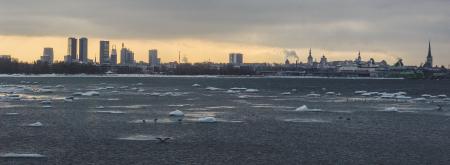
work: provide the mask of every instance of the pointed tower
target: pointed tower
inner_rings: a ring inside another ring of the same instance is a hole
[[[428,52],[427,59],[424,65],[422,66],[425,68],[432,68],[433,66],[433,59],[431,49],[431,43],[429,40],[429,47]]]
[[[359,50],[358,55],[358,56],[356,60],[354,61],[358,64],[361,64],[362,60],[361,56],[361,52]]]
[[[307,58],[308,63],[307,61],[308,65],[313,65],[313,62],[312,51],[310,47],[308,59]]]

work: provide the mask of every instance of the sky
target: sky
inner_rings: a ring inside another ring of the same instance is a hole
[[[32,62],[41,56],[44,47],[54,47],[56,60],[62,60],[67,51],[67,37],[89,37],[89,59],[99,58],[99,40],[108,40],[119,47],[123,41],[127,47],[135,51],[137,60],[148,61],[148,49],[158,49],[163,62],[177,61],[179,51],[192,62],[212,61],[217,62],[227,62],[229,52],[243,52],[245,62],[257,62],[282,63],[285,59],[284,50],[295,50],[302,62],[306,61],[308,48],[313,48],[313,56],[318,60],[323,54],[330,60],[355,59],[359,50],[366,61],[371,57],[378,61],[384,59],[391,63],[401,57],[408,65],[418,65],[425,61],[429,40],[431,40],[435,64],[448,66],[450,62],[450,0],[444,0],[321,0],[154,0],[5,0],[0,0],[0,54],[9,54],[23,61]]]

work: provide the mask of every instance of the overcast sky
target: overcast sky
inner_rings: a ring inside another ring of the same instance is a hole
[[[16,36],[43,37],[47,36],[66,37],[73,35],[79,35],[98,38],[109,38],[129,40],[163,40],[192,39],[205,40],[209,42],[218,42],[259,45],[266,47],[293,49],[300,49],[310,47],[339,52],[350,52],[360,50],[364,51],[385,53],[401,58],[416,64],[424,60],[428,41],[432,41],[435,58],[445,65],[450,64],[450,0],[444,0],[69,0],[0,0],[0,36]]]

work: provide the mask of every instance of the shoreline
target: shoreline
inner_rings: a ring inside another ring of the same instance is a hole
[[[261,78],[289,79],[344,79],[367,80],[405,80],[405,78],[396,78],[374,77],[333,77],[311,76],[265,76],[243,75],[163,75],[141,74],[29,74],[31,75],[23,74],[0,74],[0,77],[5,77],[18,78],[22,77],[27,78],[50,77],[48,78],[69,77],[126,77],[131,77],[154,78],[252,78],[256,79]]]

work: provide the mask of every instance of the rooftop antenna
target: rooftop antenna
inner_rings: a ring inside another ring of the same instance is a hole
[[[179,55],[178,62],[181,63],[181,51],[179,51]]]

